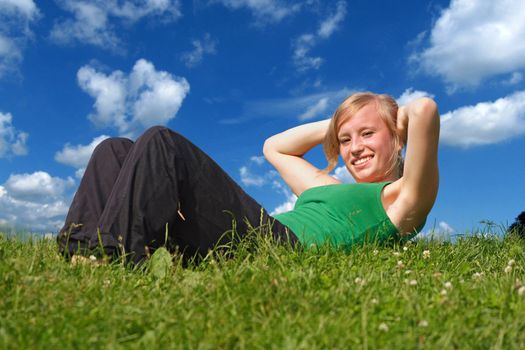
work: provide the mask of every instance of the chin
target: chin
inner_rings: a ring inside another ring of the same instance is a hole
[[[372,175],[366,176],[361,176],[355,175],[357,176],[353,176],[357,184],[358,183],[372,183],[386,181],[384,176],[376,176]]]

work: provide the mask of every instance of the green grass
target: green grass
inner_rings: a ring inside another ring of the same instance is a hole
[[[252,253],[242,249],[231,259],[207,259],[198,267],[182,268],[177,257],[165,277],[158,264],[148,269],[131,269],[116,263],[105,265],[84,264],[72,265],[58,256],[55,242],[40,240],[24,242],[0,237],[0,349],[101,348],[262,349],[365,349],[459,348],[464,349],[520,349],[525,345],[525,286],[525,244],[521,240],[471,237],[453,244],[421,241],[403,246],[364,246],[347,253],[326,249],[304,252],[285,247],[277,247],[259,239],[259,249]]]

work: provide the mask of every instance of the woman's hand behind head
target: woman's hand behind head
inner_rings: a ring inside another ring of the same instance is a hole
[[[401,142],[403,146],[405,146],[407,142],[408,126],[408,115],[406,107],[402,106],[398,108],[396,122],[397,133]]]

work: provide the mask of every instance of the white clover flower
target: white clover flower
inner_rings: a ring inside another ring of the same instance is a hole
[[[393,251],[393,255],[396,257],[399,257],[400,256],[400,252],[395,251],[394,253]]]
[[[424,250],[423,253],[423,258],[425,259],[430,258],[430,251],[428,250]]]
[[[525,286],[521,286],[518,290],[518,295],[523,296],[521,295],[525,294]]]
[[[403,252],[404,250],[406,252],[408,249],[407,245],[406,247],[405,245],[403,248]]]
[[[381,323],[378,328],[378,329],[382,331],[387,332],[389,329],[388,325],[385,323]]]
[[[428,327],[428,321],[424,320],[421,320],[418,324],[419,327]]]
[[[510,266],[514,266],[515,264],[515,260],[514,259],[510,259],[507,265]]]
[[[452,283],[448,281],[444,283],[444,287],[447,289],[451,289],[452,287]]]
[[[509,265],[505,267],[504,272],[506,273],[510,273],[512,270],[512,266]]]
[[[373,298],[370,300],[371,304],[376,305],[379,303],[377,299],[375,298]]]
[[[363,285],[365,284],[365,280],[359,277],[356,277],[354,281],[354,283],[359,285]]]
[[[407,275],[413,272],[410,270],[406,270],[405,273],[405,275]]]
[[[97,261],[97,260],[96,256],[92,255],[90,255],[89,258],[91,261]]]
[[[411,286],[416,286],[417,284],[417,280],[413,279],[411,280],[407,283]]]
[[[475,272],[472,277],[475,279],[479,279],[478,280],[482,278],[484,276],[484,272]]]
[[[448,294],[447,290],[443,289],[443,291],[442,289],[440,293],[442,296],[446,296]]]
[[[397,265],[397,267],[401,269],[405,267],[404,263],[402,262],[404,261],[398,260]]]
[[[376,255],[380,252],[376,249],[374,250],[373,251],[373,255]]]

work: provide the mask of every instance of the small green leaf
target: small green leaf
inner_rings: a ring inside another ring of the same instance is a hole
[[[150,259],[149,270],[150,274],[156,279],[164,279],[167,275],[172,265],[172,258],[170,254],[166,248],[162,247],[156,250]]]

